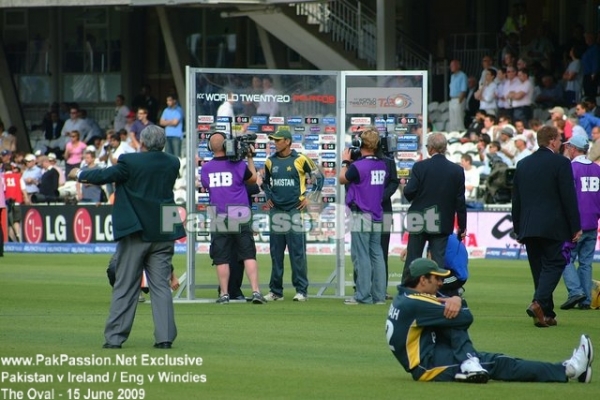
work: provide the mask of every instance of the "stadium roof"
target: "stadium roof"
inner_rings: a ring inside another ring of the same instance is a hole
[[[172,5],[208,5],[212,4],[233,5],[253,4],[266,5],[290,3],[290,0],[0,0],[0,8],[46,7],[85,6],[105,6],[109,5],[120,6],[149,6]],[[297,0],[293,3],[308,2],[312,0]]]

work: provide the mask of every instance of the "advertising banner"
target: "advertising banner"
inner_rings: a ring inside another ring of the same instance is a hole
[[[81,244],[113,242],[111,206],[77,205],[47,205],[25,206],[21,205],[22,217],[22,237],[24,242],[33,244],[44,243],[74,243]]]

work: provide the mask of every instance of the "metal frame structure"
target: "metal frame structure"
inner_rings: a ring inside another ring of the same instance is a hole
[[[347,113],[347,80],[357,77],[373,83],[365,88],[365,96],[370,96],[369,91],[375,92],[386,87],[381,85],[382,80],[397,77],[418,77],[422,83],[421,89],[420,110],[423,121],[427,121],[428,79],[428,71],[324,71],[278,70],[203,69],[186,67],[186,97],[187,101],[186,132],[187,188],[186,208],[188,215],[195,212],[197,203],[196,178],[197,167],[196,160],[198,149],[196,93],[196,74],[214,74],[243,76],[264,75],[271,75],[276,83],[282,75],[295,76],[323,76],[335,78],[335,112],[336,152],[335,159],[336,171],[341,162],[341,149],[345,148],[347,133],[352,132],[348,123],[352,115]],[[326,282],[310,284],[319,288],[316,295],[322,297],[331,297],[324,294],[327,289],[335,288],[335,297],[345,297],[345,288],[353,283],[345,281],[345,261],[346,257],[344,187],[336,182],[335,193],[335,230],[334,240],[336,261],[335,267]],[[202,288],[211,288],[215,285],[196,284],[196,255],[197,243],[195,234],[189,234],[187,240],[187,251],[186,258],[187,272],[181,279],[182,285],[175,297],[182,301],[210,302],[214,300],[196,299],[195,290]],[[424,155],[424,137],[419,138],[422,147],[417,151]],[[375,107],[370,114],[379,115],[378,107]],[[283,115],[287,120],[290,115]],[[403,91],[400,86],[397,91]],[[390,93],[395,90],[387,89]]]

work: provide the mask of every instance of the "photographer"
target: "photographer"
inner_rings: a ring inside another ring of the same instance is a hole
[[[253,150],[252,146],[248,149],[247,166],[243,160],[233,161],[226,156],[225,149],[226,135],[220,132],[215,132],[209,137],[209,150],[213,151],[214,158],[202,166],[201,174],[201,185],[209,190],[210,200],[214,213],[211,217],[211,238],[210,255],[216,267],[221,293],[217,303],[222,304],[229,303],[228,283],[230,274],[229,265],[231,256],[230,251],[233,245],[238,251],[238,257],[244,260],[244,266],[253,291],[252,298],[252,304],[263,304],[267,301],[259,291],[258,267],[256,259],[256,248],[251,227],[250,212],[250,205],[245,183],[252,184],[256,182],[257,174],[251,154]],[[223,231],[223,227],[230,228]]]
[[[385,266],[381,242],[383,215],[382,203],[385,183],[389,180],[389,172],[385,161],[375,155],[379,146],[379,133],[374,129],[366,129],[360,136],[360,157],[353,163],[351,149],[345,149],[342,155],[342,166],[339,177],[340,184],[347,184],[346,205],[352,211],[351,222],[351,256],[356,274],[356,291],[354,297],[345,300],[345,304],[351,305],[360,304],[383,304],[386,296]]]

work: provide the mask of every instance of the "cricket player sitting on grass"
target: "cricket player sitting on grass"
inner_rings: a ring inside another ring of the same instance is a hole
[[[579,345],[574,351],[572,357],[563,362],[554,363],[524,360],[497,353],[478,352],[474,347],[469,336],[468,329],[473,321],[473,316],[463,299],[458,296],[448,297],[440,297],[436,296],[444,278],[450,274],[450,270],[440,269],[434,261],[420,257],[409,264],[409,275],[389,309],[386,325],[386,337],[391,350],[398,361],[412,376],[414,380],[425,381],[454,381],[476,383],[485,383],[490,379],[509,381],[534,382],[567,382],[571,379],[584,383],[590,383],[592,375],[593,348],[590,338],[586,335],[581,335]]]

